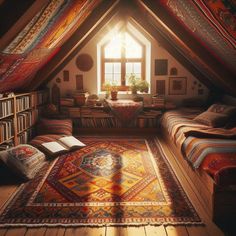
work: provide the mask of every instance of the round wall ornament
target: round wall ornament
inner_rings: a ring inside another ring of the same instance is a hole
[[[91,56],[88,54],[85,53],[83,54],[78,55],[77,59],[76,57],[76,65],[79,70],[84,71],[88,71],[92,68],[93,64],[93,60]]]

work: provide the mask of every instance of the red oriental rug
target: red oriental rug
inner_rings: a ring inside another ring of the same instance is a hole
[[[18,226],[22,225],[29,226],[54,226],[58,225],[67,226],[77,226],[81,225],[90,226],[115,225],[143,225],[150,224],[154,225],[167,224],[200,224],[202,223],[179,183],[174,173],[162,153],[157,139],[153,137],[132,137],[128,138],[120,137],[81,137],[80,140],[88,145],[79,150],[63,155],[56,159],[51,163],[45,165],[34,179],[27,183],[22,185],[1,211],[0,218],[0,226]]]

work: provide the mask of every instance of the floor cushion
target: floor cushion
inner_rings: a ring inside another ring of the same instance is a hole
[[[21,144],[19,145],[11,148],[0,152],[0,157],[3,162],[15,173],[20,176],[26,179],[30,179],[34,177],[37,172],[42,166],[45,162],[45,157],[44,153],[43,153],[36,148],[30,145],[26,144]]]
[[[68,135],[72,135],[72,121],[69,119],[61,119],[63,120],[57,119],[41,119],[37,126],[37,133],[38,135],[53,134]]]

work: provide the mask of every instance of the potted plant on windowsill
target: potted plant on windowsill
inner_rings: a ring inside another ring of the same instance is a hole
[[[108,99],[111,94],[111,99],[113,100],[117,100],[118,88],[118,86],[114,83],[106,82],[103,86],[106,92],[105,98]]]
[[[137,93],[138,91],[142,93],[148,93],[149,88],[149,84],[146,80],[142,80],[141,78],[136,77],[136,75],[135,74],[131,74],[129,78],[128,77],[129,85],[130,89],[132,93],[133,94],[135,95],[134,99],[137,100]]]
[[[111,100],[117,100],[118,90],[118,89],[117,85],[113,84],[111,86]]]

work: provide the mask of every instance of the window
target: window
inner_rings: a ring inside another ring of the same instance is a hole
[[[128,90],[129,86],[128,79],[131,74],[134,74],[141,79],[145,80],[145,46],[128,31],[121,31],[114,35],[112,39],[111,39],[106,43],[102,45],[101,52],[101,84],[102,90],[104,90],[102,85],[106,83],[117,85],[120,91],[124,91]]]

